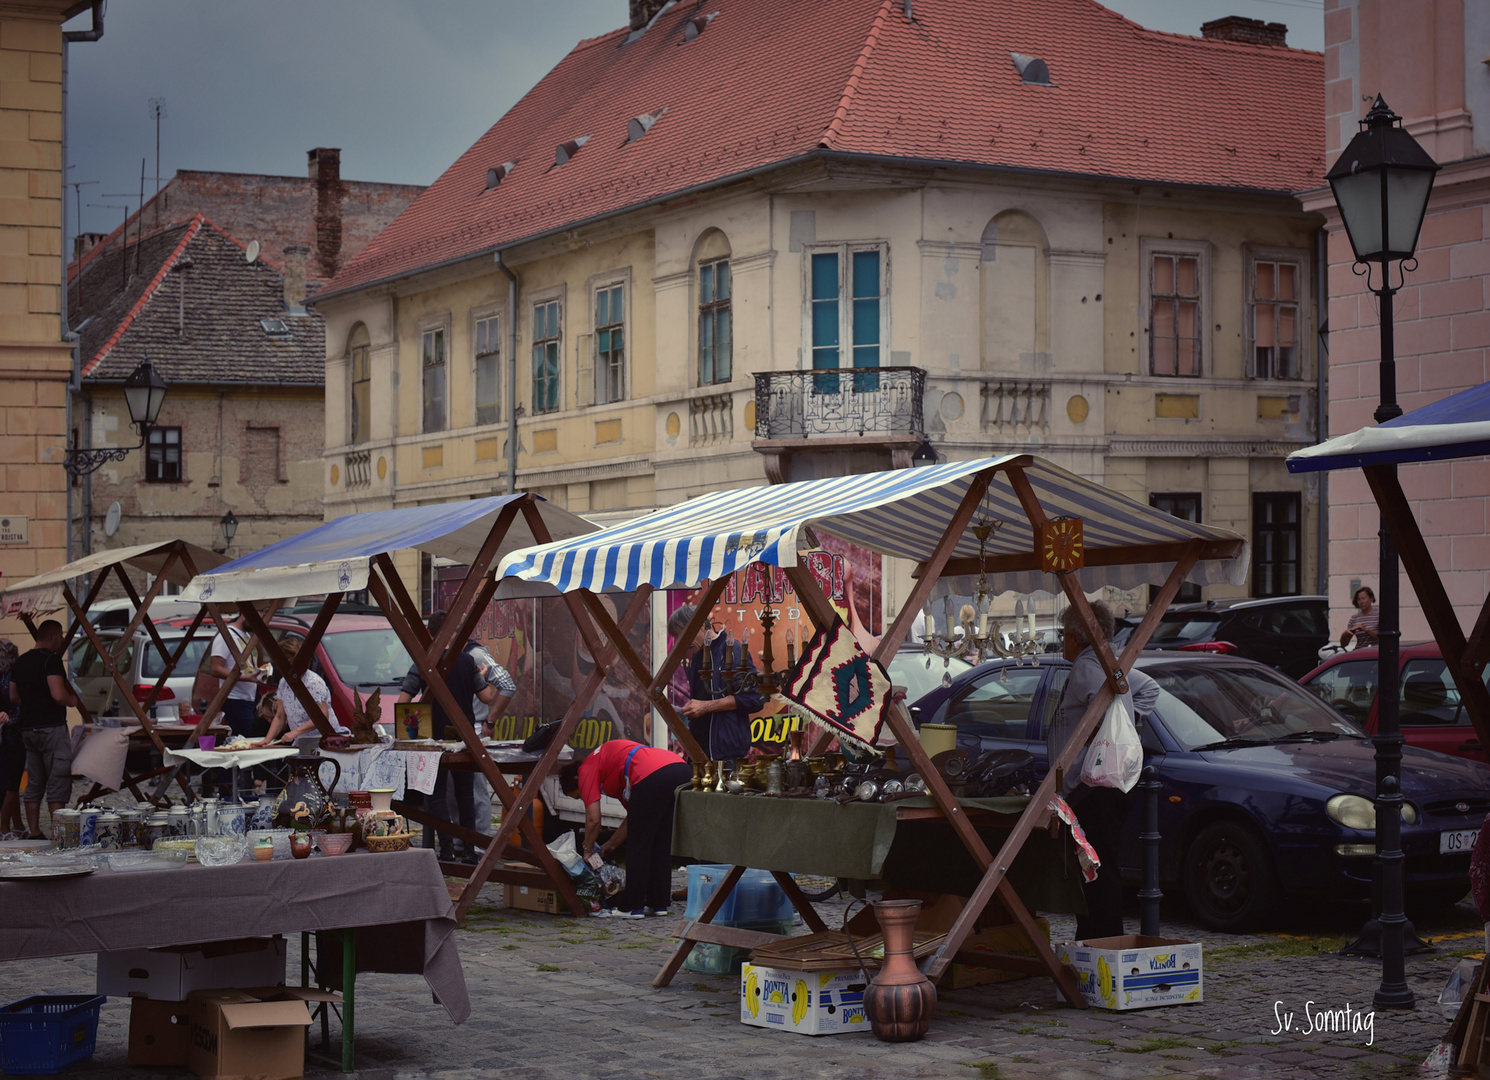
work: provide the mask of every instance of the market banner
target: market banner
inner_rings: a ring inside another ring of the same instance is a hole
[[[828,726],[845,746],[856,752],[873,752],[889,707],[892,687],[888,675],[860,646],[848,627],[843,622],[835,622],[832,626],[818,630],[805,645],[799,663],[791,671],[782,686],[781,695],[807,709]]]

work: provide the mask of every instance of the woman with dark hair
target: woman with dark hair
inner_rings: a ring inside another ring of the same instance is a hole
[[[8,639],[0,639],[0,788],[3,792],[3,802],[0,806],[0,834],[22,832],[23,828],[20,806],[20,787],[25,768],[25,751],[18,723],[12,723],[9,689],[11,670],[19,654],[17,646]]]
[[[1361,586],[1354,593],[1353,604],[1358,611],[1349,620],[1340,640],[1341,646],[1347,646],[1353,636],[1356,641],[1356,647],[1376,646],[1379,642],[1379,612],[1374,610],[1375,596],[1373,590],[1367,586]]]
[[[601,829],[601,794],[619,799],[627,809],[627,817],[601,850],[603,856],[625,843],[627,871],[625,888],[617,898],[614,907],[600,912],[598,916],[633,919],[669,914],[674,799],[677,788],[690,781],[693,772],[681,757],[667,750],[619,739],[607,741],[581,760],[564,765],[559,774],[560,788],[565,795],[580,798],[585,804],[584,852],[591,853]]]
[[[1121,874],[1119,864],[1120,839],[1132,796],[1116,788],[1089,786],[1080,782],[1085,753],[1084,747],[1062,777],[1061,793],[1075,811],[1082,828],[1101,862],[1096,879],[1083,887],[1089,913],[1077,919],[1076,936],[1079,941],[1123,935]],[[1076,608],[1068,607],[1063,614],[1063,654],[1072,666],[1046,736],[1048,760],[1054,763],[1107,677]],[[1154,708],[1160,692],[1158,684],[1135,668],[1126,674],[1130,692],[1122,698],[1135,725]],[[1099,601],[1089,605],[1103,639],[1110,642],[1115,630],[1115,618],[1106,604]]]

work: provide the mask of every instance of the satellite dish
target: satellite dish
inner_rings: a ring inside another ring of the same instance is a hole
[[[245,256],[246,262],[250,263],[254,263],[257,259],[260,253],[260,243],[256,240],[251,240],[247,246]]]
[[[121,519],[121,507],[119,501],[114,501],[109,506],[105,516],[104,529],[106,536],[113,537],[118,531]]]

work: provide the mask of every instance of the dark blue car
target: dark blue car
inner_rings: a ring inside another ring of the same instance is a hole
[[[1160,872],[1167,889],[1182,888],[1196,917],[1210,929],[1230,932],[1253,924],[1284,898],[1367,899],[1374,851],[1375,748],[1360,727],[1275,670],[1234,656],[1154,653],[1141,655],[1137,665],[1163,688],[1156,710],[1141,726],[1146,762],[1159,770]],[[1424,908],[1454,903],[1467,893],[1470,850],[1490,807],[1490,770],[1480,764],[1410,747],[1403,747],[1403,843],[1408,901]],[[1064,659],[1048,656],[1022,666],[1002,660],[984,664],[923,696],[910,708],[915,721],[956,725],[958,744],[974,756],[989,749],[1014,747],[1031,751],[1043,776],[1045,769],[1044,725],[1052,715],[1070,669]],[[1125,877],[1139,880],[1141,813],[1136,803],[1128,818],[1121,855]]]

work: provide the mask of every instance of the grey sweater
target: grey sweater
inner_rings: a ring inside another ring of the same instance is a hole
[[[1088,645],[1076,658],[1046,734],[1048,761],[1052,766],[1099,689],[1106,680],[1106,675],[1092,648]],[[1135,668],[1127,674],[1130,691],[1121,698],[1136,724],[1153,710],[1161,690],[1155,681]],[[1068,796],[1079,784],[1086,750],[1084,746],[1064,773],[1061,795]]]

